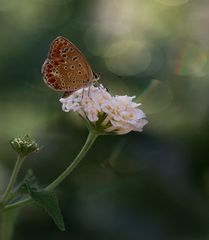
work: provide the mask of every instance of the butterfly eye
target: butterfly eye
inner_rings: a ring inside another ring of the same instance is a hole
[[[100,76],[101,75],[93,72],[94,79],[97,81],[98,79],[99,81]]]

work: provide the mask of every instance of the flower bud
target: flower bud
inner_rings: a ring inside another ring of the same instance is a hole
[[[39,150],[39,146],[38,145],[34,140],[29,137],[29,135],[27,135],[23,137],[17,137],[11,140],[10,143],[12,147],[16,152],[22,156],[26,156],[30,154],[31,153],[35,152]]]

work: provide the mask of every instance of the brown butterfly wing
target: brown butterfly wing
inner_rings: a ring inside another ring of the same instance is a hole
[[[92,83],[94,78],[92,70],[86,59],[83,54],[79,50],[79,49],[68,40],[63,37],[57,37],[52,43],[49,51],[48,58],[43,65],[42,72],[44,80],[48,86],[57,91],[64,91],[73,92],[88,85]]]

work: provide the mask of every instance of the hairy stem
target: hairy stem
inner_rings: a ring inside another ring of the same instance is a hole
[[[9,201],[12,189],[13,189],[18,173],[22,165],[23,161],[25,157],[18,155],[18,157],[14,168],[11,176],[7,187],[3,195],[2,202],[4,204],[5,204]]]
[[[19,211],[19,209],[14,209],[9,211],[0,213],[0,239],[3,240],[11,240],[12,238],[13,233],[15,224],[15,221],[18,215]]]
[[[91,147],[98,136],[98,133],[91,131],[90,131],[87,139],[84,145],[81,150],[77,156],[70,165],[66,168],[62,174],[57,177],[54,181],[45,188],[45,190],[53,190],[70,174],[77,166],[86,154]],[[9,204],[0,210],[0,212],[3,211],[9,210],[15,208],[22,207],[32,202],[32,199],[29,197],[26,198],[13,204]]]
[[[77,156],[73,161],[66,169],[63,173],[50,184],[46,187],[46,190],[52,190],[58,186],[69,174],[73,171],[83,158],[86,154],[96,139],[97,138],[97,134],[90,132],[89,133],[89,134],[85,144]]]

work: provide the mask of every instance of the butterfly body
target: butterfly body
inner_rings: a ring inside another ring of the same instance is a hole
[[[91,85],[99,80],[99,75],[93,72],[92,68],[88,62],[85,57],[77,47],[67,39],[60,36],[55,39],[52,43],[49,50],[48,57],[45,61],[42,67],[42,72],[44,81],[48,86],[54,90],[64,92],[64,97],[66,97],[77,90]]]

